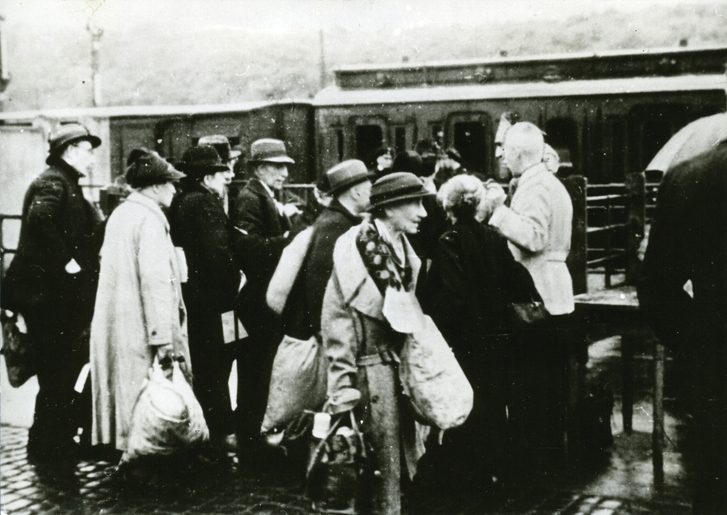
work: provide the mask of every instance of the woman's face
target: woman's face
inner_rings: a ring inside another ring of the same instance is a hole
[[[205,176],[204,180],[204,184],[209,188],[215,192],[223,198],[225,190],[226,185],[230,183],[234,173],[228,169],[227,171],[215,172],[217,173]]]
[[[422,199],[416,199],[389,207],[384,209],[389,225],[397,232],[408,234],[417,234],[421,220],[428,215],[422,204]]]

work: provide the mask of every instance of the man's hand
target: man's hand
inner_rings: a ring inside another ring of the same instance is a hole
[[[286,217],[291,218],[296,215],[302,213],[302,211],[296,205],[291,203],[287,203],[282,206],[283,213]]]
[[[507,198],[507,195],[502,187],[498,184],[493,182],[486,185],[487,191],[487,196],[492,199],[493,203],[493,209],[504,205]]]

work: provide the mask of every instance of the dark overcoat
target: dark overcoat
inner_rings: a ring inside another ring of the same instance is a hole
[[[314,231],[308,253],[295,285],[290,294],[283,317],[286,334],[305,340],[314,334],[320,333],[321,325],[320,319],[324,294],[333,268],[333,252],[337,239],[355,225],[361,223],[361,217],[353,214],[335,199],[331,203],[319,216],[314,224]]]
[[[693,373],[694,388],[693,399],[696,450],[693,513],[727,513],[727,369],[727,201],[727,142],[722,142],[709,152],[680,165],[667,172],[659,189],[656,209],[642,269],[642,276],[638,291],[641,307],[648,321],[661,341],[675,349],[677,359],[686,360]]]
[[[185,184],[183,191],[174,198],[169,214],[171,235],[174,245],[183,249],[186,259],[188,271],[188,281],[181,286],[188,313],[189,345],[195,379],[194,386],[196,395],[204,411],[211,437],[215,440],[233,431],[232,411],[228,383],[233,354],[225,348],[222,314],[234,309],[241,278],[237,255],[241,234],[234,230],[224,210],[222,199],[215,193],[198,183]]]
[[[285,235],[291,228],[291,223],[287,218],[279,214],[275,202],[262,183],[257,179],[251,179],[238,195],[230,217],[234,225],[242,231],[245,249],[243,258],[242,267],[248,282],[240,294],[239,313],[244,325],[257,326],[262,317],[266,320],[270,319],[271,313],[265,302],[266,290],[284,248],[291,240],[290,234]]]
[[[60,159],[56,159],[51,166],[32,182],[24,198],[21,229],[17,252],[7,272],[3,286],[3,307],[21,311],[25,308],[36,309],[60,305],[72,304],[81,324],[89,324],[92,316],[99,266],[98,256],[103,237],[101,233],[101,219],[94,207],[84,198],[79,179],[83,175]],[[79,264],[81,271],[75,274],[66,273],[65,267],[73,259]]]

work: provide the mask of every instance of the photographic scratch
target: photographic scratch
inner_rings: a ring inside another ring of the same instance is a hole
[[[250,66],[251,65],[248,65],[246,70],[245,72],[241,74],[236,74],[238,73],[234,74],[239,77],[242,76],[246,75],[248,73]]]

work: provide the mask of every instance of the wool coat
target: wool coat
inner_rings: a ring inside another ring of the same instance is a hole
[[[510,207],[500,206],[494,212],[488,224],[497,228],[509,241],[510,249],[515,259],[527,268],[543,301],[545,307],[551,315],[564,315],[574,311],[573,287],[571,276],[566,264],[571,242],[573,209],[569,194],[561,182],[548,171],[543,164],[539,163],[524,172],[520,178]]]
[[[356,238],[362,226],[358,225],[350,229],[337,240],[333,256],[333,269],[323,300],[321,323],[323,344],[329,361],[328,380],[328,396],[332,413],[341,413],[354,408],[358,419],[362,421],[362,429],[373,448],[375,468],[382,473],[372,494],[374,513],[399,514],[401,507],[400,481],[401,471],[400,455],[402,446],[410,475],[414,474],[417,461],[423,452],[416,439],[416,427],[411,410],[402,397],[398,368],[398,358],[406,335],[394,331],[382,312],[384,298],[367,269],[357,247]],[[407,263],[411,265],[415,284],[421,263],[408,241],[404,238]],[[356,402],[359,392],[361,401]]]
[[[693,513],[727,513],[727,366],[727,201],[727,142],[722,142],[710,151],[667,171],[659,188],[656,208],[644,259],[638,292],[640,304],[647,320],[661,341],[674,349],[676,358],[692,373],[693,390],[689,399],[694,414],[696,450]]]
[[[195,392],[203,409],[212,440],[233,432],[232,412],[228,382],[232,361],[232,351],[226,348],[221,315],[234,309],[241,278],[235,243],[243,236],[232,228],[223,206],[223,200],[214,192],[196,182],[185,186],[184,190],[175,196],[169,212],[170,230],[173,243],[184,251],[188,270],[188,281],[181,286],[188,313],[188,328],[189,344],[195,380],[194,384]]]
[[[138,192],[133,192],[110,216],[101,253],[102,259],[98,291],[91,331],[91,370],[93,397],[93,444],[113,445],[122,452],[126,447],[133,407],[147,377],[156,352],[155,346],[173,344],[175,355],[184,357],[187,365],[191,368],[186,326],[186,311],[182,296],[180,264],[170,237],[167,219],[157,203]]]
[[[21,311],[25,308],[49,308],[55,305],[73,305],[81,325],[90,323],[99,268],[98,254],[102,238],[101,219],[97,211],[84,197],[79,181],[82,174],[57,157],[49,162],[53,164],[33,181],[27,191],[23,203],[21,231],[17,251],[4,279],[2,305],[8,309]],[[82,269],[74,275],[66,272],[65,266],[74,259]]]

